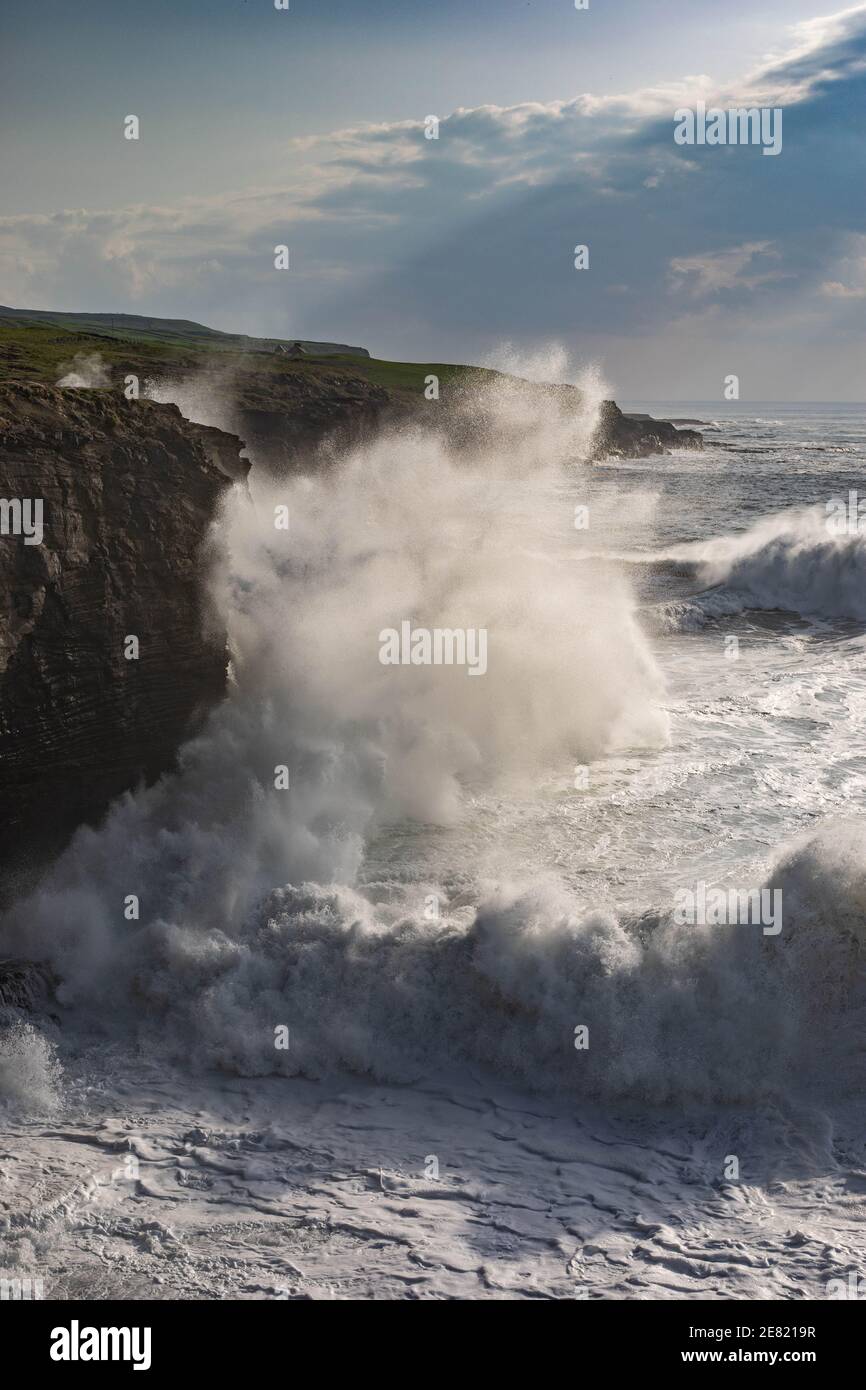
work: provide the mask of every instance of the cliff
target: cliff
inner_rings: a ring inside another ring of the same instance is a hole
[[[475,400],[473,384],[496,373],[441,364],[352,363],[329,361],[284,360],[275,370],[247,358],[232,374],[231,389],[235,411],[235,426],[259,461],[276,474],[304,466],[320,444],[328,441],[336,450],[372,436],[381,426],[423,423],[446,431],[458,448],[501,427],[484,402]],[[665,420],[625,415],[612,400],[601,405],[599,430],[593,443],[593,457],[644,457],[703,447],[703,436],[693,429],[680,429]],[[580,398],[574,386],[550,386],[526,382],[521,384],[526,393],[542,394],[558,407]],[[438,377],[441,395],[437,402],[425,399],[424,384],[430,374]]]
[[[78,823],[100,816],[114,795],[171,767],[176,750],[205,710],[223,695],[226,677],[225,639],[206,622],[202,553],[221,493],[247,474],[239,439],[188,423],[174,406],[125,400],[122,394],[0,383],[0,492],[4,498],[42,501],[42,544],[15,533],[15,513],[0,507],[0,512],[0,699],[0,861],[5,871],[37,868],[37,860],[59,847]],[[126,659],[131,635],[139,639],[138,659]]]
[[[127,340],[131,337],[161,345],[174,343],[183,346],[206,347],[210,350],[244,351],[261,349],[268,351],[287,350],[294,342],[306,353],[322,356],[339,355],[369,357],[367,348],[330,342],[257,338],[216,330],[193,321],[127,314],[31,310],[0,306],[0,320],[23,325],[49,325],[69,331],[95,332],[109,339]]]
[[[595,446],[596,454],[620,457],[644,457],[666,453],[679,449],[703,449],[703,437],[700,432],[690,429],[678,428],[668,421],[655,419],[650,416],[625,415],[613,401],[605,401],[602,406],[600,427]]]
[[[191,326],[175,323],[163,341],[158,319],[131,337],[128,318],[108,336],[34,318],[5,320],[0,309],[0,793],[0,888],[14,874],[29,873],[60,847],[79,823],[98,820],[114,796],[171,768],[178,748],[226,689],[226,637],[207,620],[203,553],[221,496],[249,467],[239,456],[244,438],[262,466],[277,474],[305,467],[323,442],[336,446],[369,436],[382,424],[426,421],[448,429],[448,399],[457,400],[483,372],[447,364],[393,363],[356,355],[292,356],[256,349],[211,351],[182,336]],[[121,383],[129,372],[146,382],[195,383],[216,376],[222,400],[230,402],[235,434],[190,423],[174,405],[125,400]],[[660,421],[624,416],[613,402],[605,402],[595,448],[596,456],[658,453],[679,447],[701,447],[701,436]],[[15,506],[26,499],[42,502],[44,534],[39,544],[16,532]],[[57,389],[53,384],[81,359],[93,364],[107,390]],[[483,411],[452,411],[454,447],[486,426]],[[524,382],[524,390],[549,392],[560,401],[577,398],[573,387],[537,387]],[[426,401],[424,385],[431,374],[441,383],[441,401]],[[138,657],[129,660],[131,636],[138,640]]]
[[[382,424],[427,421],[439,429],[447,420],[449,398],[458,398],[477,381],[499,375],[488,370],[443,363],[392,362],[369,357],[363,349],[341,349],[339,345],[306,343],[301,357],[280,354],[268,340],[246,339],[241,351],[238,338],[193,324],[127,316],[92,315],[99,329],[86,328],[88,316],[47,315],[0,309],[0,379],[53,384],[81,357],[97,361],[114,386],[131,372],[145,384],[194,382],[205,377],[219,380],[221,397],[232,401],[234,429],[266,467],[277,473],[301,468],[324,440],[338,447],[371,436]],[[646,417],[624,415],[613,401],[603,403],[601,425],[595,444],[595,456],[644,456],[703,446],[700,433]],[[578,396],[575,388],[525,385],[528,390],[547,391],[558,398]],[[440,400],[427,401],[424,388],[431,375],[439,382]],[[466,419],[456,422],[457,434],[466,429]],[[70,318],[76,327],[62,326]]]

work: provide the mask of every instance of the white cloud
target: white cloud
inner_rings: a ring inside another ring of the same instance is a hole
[[[554,102],[463,108],[440,115],[439,140],[424,139],[424,119],[351,128],[288,142],[292,177],[167,206],[127,206],[0,218],[0,302],[56,308],[125,307],[192,317],[247,331],[372,339],[393,352],[410,345],[417,356],[446,333],[483,353],[496,337],[578,332],[589,344],[617,337],[658,342],[671,330],[671,291],[678,296],[675,333],[698,337],[709,321],[741,334],[742,290],[759,296],[768,333],[802,295],[826,324],[844,318],[844,301],[865,297],[866,276],[848,236],[858,207],[841,197],[813,206],[806,191],[814,170],[786,126],[786,148],[780,161],[752,160],[750,150],[698,152],[673,145],[674,110],[699,100],[724,107],[763,98],[773,104],[816,102],[864,67],[855,38],[866,30],[866,4],[796,28],[788,55],[769,59],[728,92],[704,75],[604,98],[586,94]],[[832,173],[835,135],[851,124],[843,102],[825,123],[822,159]],[[582,279],[573,273],[570,247],[592,239],[592,271]],[[274,283],[273,245],[288,242],[294,270]]]
[[[748,243],[718,251],[701,253],[685,257],[673,258],[670,262],[670,278],[672,287],[678,290],[684,288],[694,296],[716,294],[720,291],[755,287],[783,277],[785,273],[775,269],[758,270],[754,266],[755,257],[778,258],[779,253],[768,240]]]
[[[859,299],[866,298],[866,287],[851,287],[835,281],[823,282],[821,287],[822,293],[829,298],[850,299]]]

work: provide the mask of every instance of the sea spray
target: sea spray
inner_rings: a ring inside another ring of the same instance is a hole
[[[225,557],[213,573],[213,597],[229,628],[235,677],[230,697],[181,753],[178,773],[116,803],[102,828],[82,830],[34,896],[3,919],[4,944],[52,960],[68,1020],[127,1036],[189,1064],[241,1072],[321,1075],[343,1068],[404,1081],[444,1065],[478,1063],[530,1085],[607,1096],[744,1098],[772,1088],[797,1060],[819,1072],[838,1029],[817,1033],[822,1008],[841,1019],[854,979],[851,939],[866,857],[852,840],[846,879],[821,871],[827,846],[806,847],[775,880],[786,889],[786,932],[768,942],[758,933],[679,925],[663,915],[650,933],[611,912],[589,911],[558,883],[533,881],[531,865],[512,885],[482,883],[455,904],[441,886],[442,914],[427,918],[419,886],[408,881],[386,899],[356,886],[367,843],[387,824],[460,824],[468,787],[592,760],[622,740],[650,748],[666,738],[661,685],[624,580],[603,563],[575,563],[566,543],[592,423],[575,405],[495,379],[461,407],[494,423],[469,454],[430,429],[384,435],[332,468],[273,483],[253,475],[251,496],[235,492],[224,517]],[[489,668],[477,681],[449,666],[382,667],[377,635],[408,615],[417,625],[484,628],[491,635]],[[139,920],[125,921],[122,904],[133,893],[141,903]],[[578,1054],[571,1043],[579,1026],[588,1029],[588,1046]],[[824,959],[820,976],[809,972],[818,942]],[[281,1026],[292,1045],[273,1046]]]
[[[695,631],[712,619],[732,616],[747,609],[788,611],[810,617],[866,621],[866,529],[828,526],[827,506],[791,508],[763,518],[741,533],[674,546],[662,551],[632,552],[622,558],[654,565],[674,563],[691,573],[707,590],[688,599],[665,604],[649,617],[652,626],[659,631]]]

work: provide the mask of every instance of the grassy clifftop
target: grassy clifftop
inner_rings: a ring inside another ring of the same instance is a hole
[[[283,341],[224,334],[187,321],[150,319],[119,315],[42,315],[34,311],[11,311],[0,308],[0,374],[8,379],[54,384],[76,355],[98,353],[108,369],[156,375],[199,370],[211,366],[260,378],[263,387],[292,376],[338,376],[360,378],[389,391],[423,395],[425,377],[435,373],[443,384],[472,369],[452,364],[393,362],[370,357],[364,349],[354,349],[335,344],[307,342],[303,357],[287,357],[277,350]]]
[[[254,337],[217,330],[193,321],[141,315],[20,309],[0,305],[0,320],[60,327],[71,332],[97,333],[107,337],[133,337],[137,339],[176,343],[181,346],[207,345],[215,349],[259,349],[271,351],[288,340]],[[346,344],[300,340],[303,347],[318,355],[343,354],[365,357],[370,355],[364,347],[351,347]]]
[[[226,334],[191,322],[124,315],[52,315],[42,311],[0,310],[0,380],[13,384],[54,385],[67,373],[80,370],[80,359],[96,359],[102,379],[93,384],[121,387],[124,375],[135,374],[142,384],[171,380],[173,385],[209,372],[222,382],[230,414],[227,424],[278,471],[298,468],[321,441],[351,442],[365,437],[388,421],[425,420],[440,426],[448,417],[449,389],[502,375],[487,369],[447,363],[394,362],[370,357],[365,349],[327,343],[309,343],[303,353],[291,356],[291,343]],[[701,436],[663,421],[623,416],[612,401],[603,404],[593,453],[635,456],[663,453],[673,449],[702,447]],[[552,403],[580,399],[573,386],[524,386],[546,394]],[[425,383],[429,376],[436,376],[443,405],[433,405],[425,399]],[[459,389],[449,398],[459,400]]]

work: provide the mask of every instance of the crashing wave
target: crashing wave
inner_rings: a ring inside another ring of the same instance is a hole
[[[648,564],[673,563],[690,567],[697,581],[705,590],[689,598],[658,606],[649,618],[660,631],[690,631],[711,621],[749,610],[793,612],[808,618],[866,621],[866,526],[839,529],[825,507],[790,510],[761,520],[743,533],[674,547],[642,557]]]

